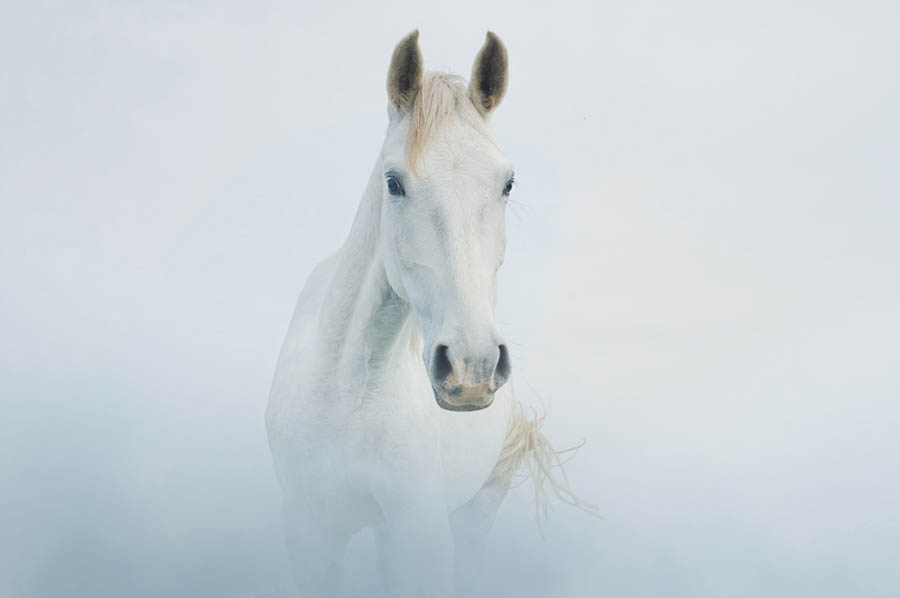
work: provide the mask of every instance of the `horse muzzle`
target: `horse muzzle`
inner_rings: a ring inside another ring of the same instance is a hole
[[[479,385],[471,386],[456,385],[448,388],[442,386],[432,385],[436,402],[441,408],[451,411],[475,411],[487,408],[492,404],[496,390],[491,382],[485,382]]]

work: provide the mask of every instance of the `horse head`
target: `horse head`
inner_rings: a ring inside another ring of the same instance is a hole
[[[380,235],[386,274],[392,289],[409,304],[423,335],[424,360],[438,406],[453,411],[480,410],[492,404],[494,393],[510,379],[511,357],[494,319],[497,271],[503,262],[506,247],[505,209],[513,184],[513,169],[492,135],[488,121],[507,90],[507,52],[497,36],[489,32],[475,60],[468,87],[458,76],[424,71],[417,30],[401,40],[394,52],[387,79],[390,123],[380,157],[384,180]]]

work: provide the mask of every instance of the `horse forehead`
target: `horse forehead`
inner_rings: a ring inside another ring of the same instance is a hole
[[[477,127],[458,117],[440,132],[435,141],[436,151],[432,152],[445,166],[455,169],[470,168],[478,166],[495,169],[504,167],[508,162],[487,127]]]
[[[476,191],[481,190],[485,193],[499,184],[499,180],[510,168],[509,163],[500,151],[493,147],[477,144],[467,148],[449,144],[443,147],[436,147],[428,155],[421,173],[424,182],[439,196],[447,194],[455,195],[459,194],[475,196],[483,194]]]
[[[420,175],[440,176],[444,174],[459,175],[469,174],[475,176],[482,174],[496,175],[496,171],[503,171],[511,169],[511,164],[497,144],[488,126],[475,124],[459,114],[452,114],[424,147],[420,157]],[[404,162],[407,154],[410,131],[410,122],[408,117],[393,123],[389,128],[382,155],[391,162]]]
[[[426,158],[422,174],[435,199],[445,208],[458,208],[465,204],[480,204],[496,191],[498,194],[502,188],[501,178],[509,172],[511,165],[488,132],[479,131],[471,127],[451,127],[435,138],[425,155]]]

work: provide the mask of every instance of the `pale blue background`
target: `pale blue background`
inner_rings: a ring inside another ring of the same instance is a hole
[[[588,440],[568,471],[577,491],[600,505],[602,522],[560,506],[539,538],[525,486],[503,506],[492,541],[484,596],[886,597],[900,595],[900,239],[900,49],[897,4],[889,2],[657,2],[505,3],[468,2],[334,5],[292,2],[4,2],[0,17],[0,595],[18,597],[192,596],[285,597],[291,588],[280,536],[278,496],[261,418],[275,357],[298,291],[313,265],[343,241],[386,127],[384,80],[392,45],[417,26],[427,64],[466,74],[488,27],[502,35],[512,57],[509,95],[495,117],[496,134],[516,165],[518,186],[509,214],[510,246],[501,281],[500,323],[512,346],[515,379],[523,401],[551,406],[546,431],[560,446]],[[349,550],[349,593],[378,596],[369,536],[360,536]]]

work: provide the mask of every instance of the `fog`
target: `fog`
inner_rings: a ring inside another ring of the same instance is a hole
[[[343,241],[387,127],[384,81],[393,44],[416,26],[427,65],[467,75],[487,28],[496,31],[508,46],[511,72],[508,95],[492,120],[498,140],[516,166],[517,187],[508,213],[509,247],[500,280],[498,322],[510,344],[517,392],[524,403],[550,411],[544,431],[559,448],[587,441],[567,468],[575,492],[599,505],[602,521],[559,504],[539,534],[527,485],[510,492],[491,537],[482,596],[616,596],[895,596],[900,594],[900,351],[900,180],[900,45],[892,3],[550,3],[476,2],[333,5],[269,2],[54,3],[37,1],[0,7],[0,595],[18,597],[93,596],[291,596],[291,580],[281,533],[280,502],[262,417],[275,359],[297,295],[313,266]],[[360,534],[347,551],[346,595],[380,596],[370,534]]]

